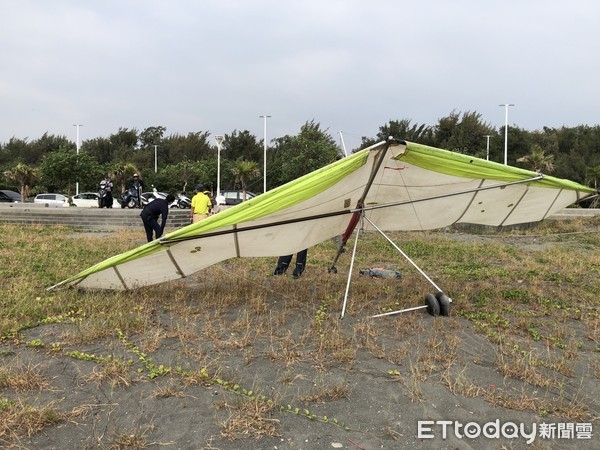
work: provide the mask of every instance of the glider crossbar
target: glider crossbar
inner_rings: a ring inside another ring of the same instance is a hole
[[[166,245],[191,240],[201,239],[209,237],[232,234],[236,235],[243,232],[258,230],[271,227],[297,223],[310,221],[342,215],[351,214],[360,209],[347,209],[324,214],[320,214],[304,217],[257,225],[245,227],[240,227],[239,224],[235,224],[229,229],[220,230],[212,232],[208,232],[198,235],[180,237],[170,238],[162,236],[158,242],[162,245]]]
[[[382,313],[375,315],[371,316],[371,318],[376,318],[388,316],[392,315],[396,315],[402,313],[428,308],[428,305],[422,305],[420,306],[412,307],[399,310]],[[452,299],[448,298],[448,302],[452,303]]]
[[[427,305],[423,305],[419,306],[408,308],[401,310],[386,312],[371,316],[371,318],[377,318],[382,317],[399,314],[400,313],[408,312],[427,308]]]
[[[234,234],[266,228],[301,222],[317,220],[341,215],[357,213],[407,204],[450,197],[480,191],[501,188],[507,186],[526,183],[541,179],[544,175],[542,175],[532,178],[515,182],[497,184],[489,186],[470,189],[463,191],[422,198],[413,200],[405,200],[377,205],[363,206],[358,206],[352,209],[341,210],[328,213],[309,216],[253,226],[245,227],[237,225],[232,229],[221,230],[213,232],[209,232],[198,235],[173,238],[162,237],[158,242],[162,245],[166,245],[178,242],[205,238],[219,235]]]

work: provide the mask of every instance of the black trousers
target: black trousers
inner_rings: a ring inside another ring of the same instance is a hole
[[[294,271],[294,276],[300,276],[304,270],[305,266],[306,266],[307,254],[308,249],[304,249],[296,254],[296,267]],[[287,255],[279,257],[276,269],[274,274],[281,274],[285,273],[287,269],[291,262],[293,255]]]
[[[148,242],[151,242],[153,239],[153,232],[154,232],[156,240],[162,236],[163,230],[156,220],[158,218],[144,210],[143,210],[140,216],[143,222]]]

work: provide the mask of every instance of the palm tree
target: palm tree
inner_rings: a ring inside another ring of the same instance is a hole
[[[599,165],[592,167],[588,167],[586,170],[585,179],[585,183],[590,186],[596,189],[598,189],[598,187],[600,183],[600,165]]]
[[[554,162],[554,154],[547,155],[543,149],[537,144],[534,144],[531,149],[530,155],[529,154],[517,159],[517,161],[525,164],[535,171],[540,172],[543,170],[549,173],[554,170],[553,160]]]
[[[257,162],[253,161],[249,161],[240,159],[235,162],[231,170],[231,171],[235,178],[235,181],[240,183],[242,188],[243,194],[243,201],[246,201],[246,191],[248,181],[249,181],[260,176],[260,170]]]
[[[4,172],[4,175],[9,179],[15,182],[19,187],[22,200],[24,203],[29,195],[30,187],[39,177],[39,173],[37,169],[26,164],[22,163],[18,163],[13,169]]]
[[[125,163],[114,166],[112,172],[112,178],[115,185],[119,184],[121,187],[121,192],[126,191],[127,187],[126,188],[127,179],[131,177],[134,173],[138,173],[136,166],[130,163]]]
[[[600,180],[600,164],[592,167],[587,167],[585,175],[585,183],[595,189],[599,190]],[[597,208],[600,204],[600,196],[597,196],[590,205],[590,208]]]

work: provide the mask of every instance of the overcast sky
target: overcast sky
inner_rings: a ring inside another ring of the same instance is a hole
[[[412,123],[432,125],[452,112],[477,111],[484,121],[497,128],[504,126],[504,103],[515,103],[509,110],[509,122],[527,130],[600,123],[600,2],[596,0],[235,0],[0,0],[0,142],[6,143],[12,137],[34,140],[46,132],[76,140],[76,124],[81,124],[81,140],[108,136],[121,127],[143,129],[150,126],[165,126],[168,134],[208,131],[212,135],[248,130],[262,140],[264,121],[258,116],[268,114],[267,139],[297,133],[306,121],[314,120],[338,139],[342,130],[347,147],[357,147],[362,136],[374,137],[380,127],[392,120],[411,119]]]

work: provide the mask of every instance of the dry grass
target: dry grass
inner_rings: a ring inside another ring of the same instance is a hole
[[[272,416],[276,409],[275,405],[260,401],[244,398],[238,398],[236,402],[221,401],[217,406],[221,416],[225,414],[225,418],[218,420],[221,431],[221,435],[225,438],[230,440],[251,438],[256,439],[266,436],[272,437],[280,435],[278,428],[280,421]]]
[[[306,395],[302,395],[297,399],[303,403],[325,403],[328,401],[337,400],[343,398],[350,398],[350,390],[346,382],[339,382],[332,385],[327,385],[322,382],[317,383],[315,383],[315,387],[312,392],[310,392]]]
[[[470,397],[474,397],[481,396],[483,392],[483,388],[477,386],[469,380],[466,374],[468,368],[464,367],[459,373],[455,374],[452,373],[452,367],[448,367],[443,373],[441,378],[442,382],[446,385],[451,393],[457,396]]]
[[[0,366],[0,389],[12,389],[19,392],[34,390],[50,389],[50,382],[44,374],[39,364],[33,365],[30,363],[25,364],[20,362],[14,362],[5,368]]]
[[[6,443],[15,438],[26,436],[31,436],[49,425],[59,423],[65,416],[58,412],[53,403],[40,407],[32,407],[19,402],[2,401],[0,404],[0,443]]]
[[[505,376],[523,380],[534,386],[543,387],[550,387],[556,380],[546,375],[542,372],[543,366],[543,362],[531,351],[517,351],[505,352],[501,350],[498,356],[496,364],[500,372]]]
[[[177,386],[172,383],[165,386],[160,386],[155,390],[154,395],[157,398],[170,398],[174,397],[179,398],[185,397],[186,395],[183,389]]]
[[[264,392],[309,404],[330,404],[357,396],[346,383],[324,376],[334,368],[346,374],[365,369],[364,361],[391,369],[384,377],[395,382],[411,403],[425,401],[424,383],[442,383],[454,396],[481,397],[494,406],[520,411],[529,410],[570,420],[589,420],[598,415],[574,385],[588,373],[600,380],[600,314],[597,309],[600,290],[595,273],[600,269],[600,222],[551,222],[526,231],[496,232],[480,236],[460,235],[448,232],[394,233],[391,237],[453,297],[452,318],[426,318],[419,312],[372,320],[371,314],[422,305],[424,294],[434,290],[376,234],[363,233],[354,268],[383,267],[402,271],[401,280],[374,280],[355,276],[349,293],[347,319],[338,318],[347,275],[326,273],[336,246],[328,241],[310,250],[307,273],[299,280],[271,276],[275,258],[233,260],[218,264],[187,280],[137,292],[105,293],[67,290],[40,295],[46,286],[121,250],[129,240],[68,237],[69,230],[34,228],[26,233],[16,227],[1,227],[9,242],[0,249],[0,256],[13,263],[0,265],[7,295],[0,302],[0,342],[6,350],[0,371],[0,401],[4,401],[1,439],[29,435],[69,417],[51,404],[37,408],[25,406],[26,391],[53,389],[39,364],[4,364],[11,352],[25,348],[54,359],[65,356],[62,346],[82,350],[115,344],[117,328],[133,338],[142,353],[172,369],[154,391],[155,398],[187,398],[189,389],[223,387],[227,392],[233,384],[258,386]],[[280,434],[276,402],[267,402],[250,395],[238,395],[214,405],[215,418],[225,439],[257,439]],[[115,358],[100,360],[80,379],[117,389],[128,388],[148,374],[144,366]],[[486,356],[468,353],[463,333],[468,329],[487,343],[493,356],[488,362],[517,390],[491,388],[474,378],[467,365]],[[150,445],[148,429],[114,435],[111,448],[143,448]],[[45,327],[51,327],[59,336],[44,336]],[[40,254],[40,260],[32,263],[26,254]],[[50,350],[49,342],[61,342]],[[388,435],[398,437],[392,428]]]
[[[73,419],[84,415],[88,412],[86,408],[78,408],[66,413],[60,412],[57,407],[56,402],[51,402],[44,405],[36,406],[32,406],[25,403],[21,400],[11,401],[0,398],[0,444],[4,444],[8,446],[14,442],[19,442],[22,438],[32,436],[48,426]]]
[[[305,357],[305,345],[297,340],[290,330],[285,335],[280,338],[271,337],[271,342],[270,349],[268,352],[268,357],[273,361],[277,361],[282,362],[288,365],[301,360]]]
[[[134,433],[130,434],[122,434],[115,436],[113,442],[109,447],[110,450],[141,449],[148,448],[149,442],[142,436],[141,436]]]
[[[84,381],[90,381],[99,384],[107,381],[112,387],[129,386],[138,378],[131,370],[132,362],[125,362],[115,358],[111,358],[104,361],[100,364],[94,367],[91,374],[83,377]]]

